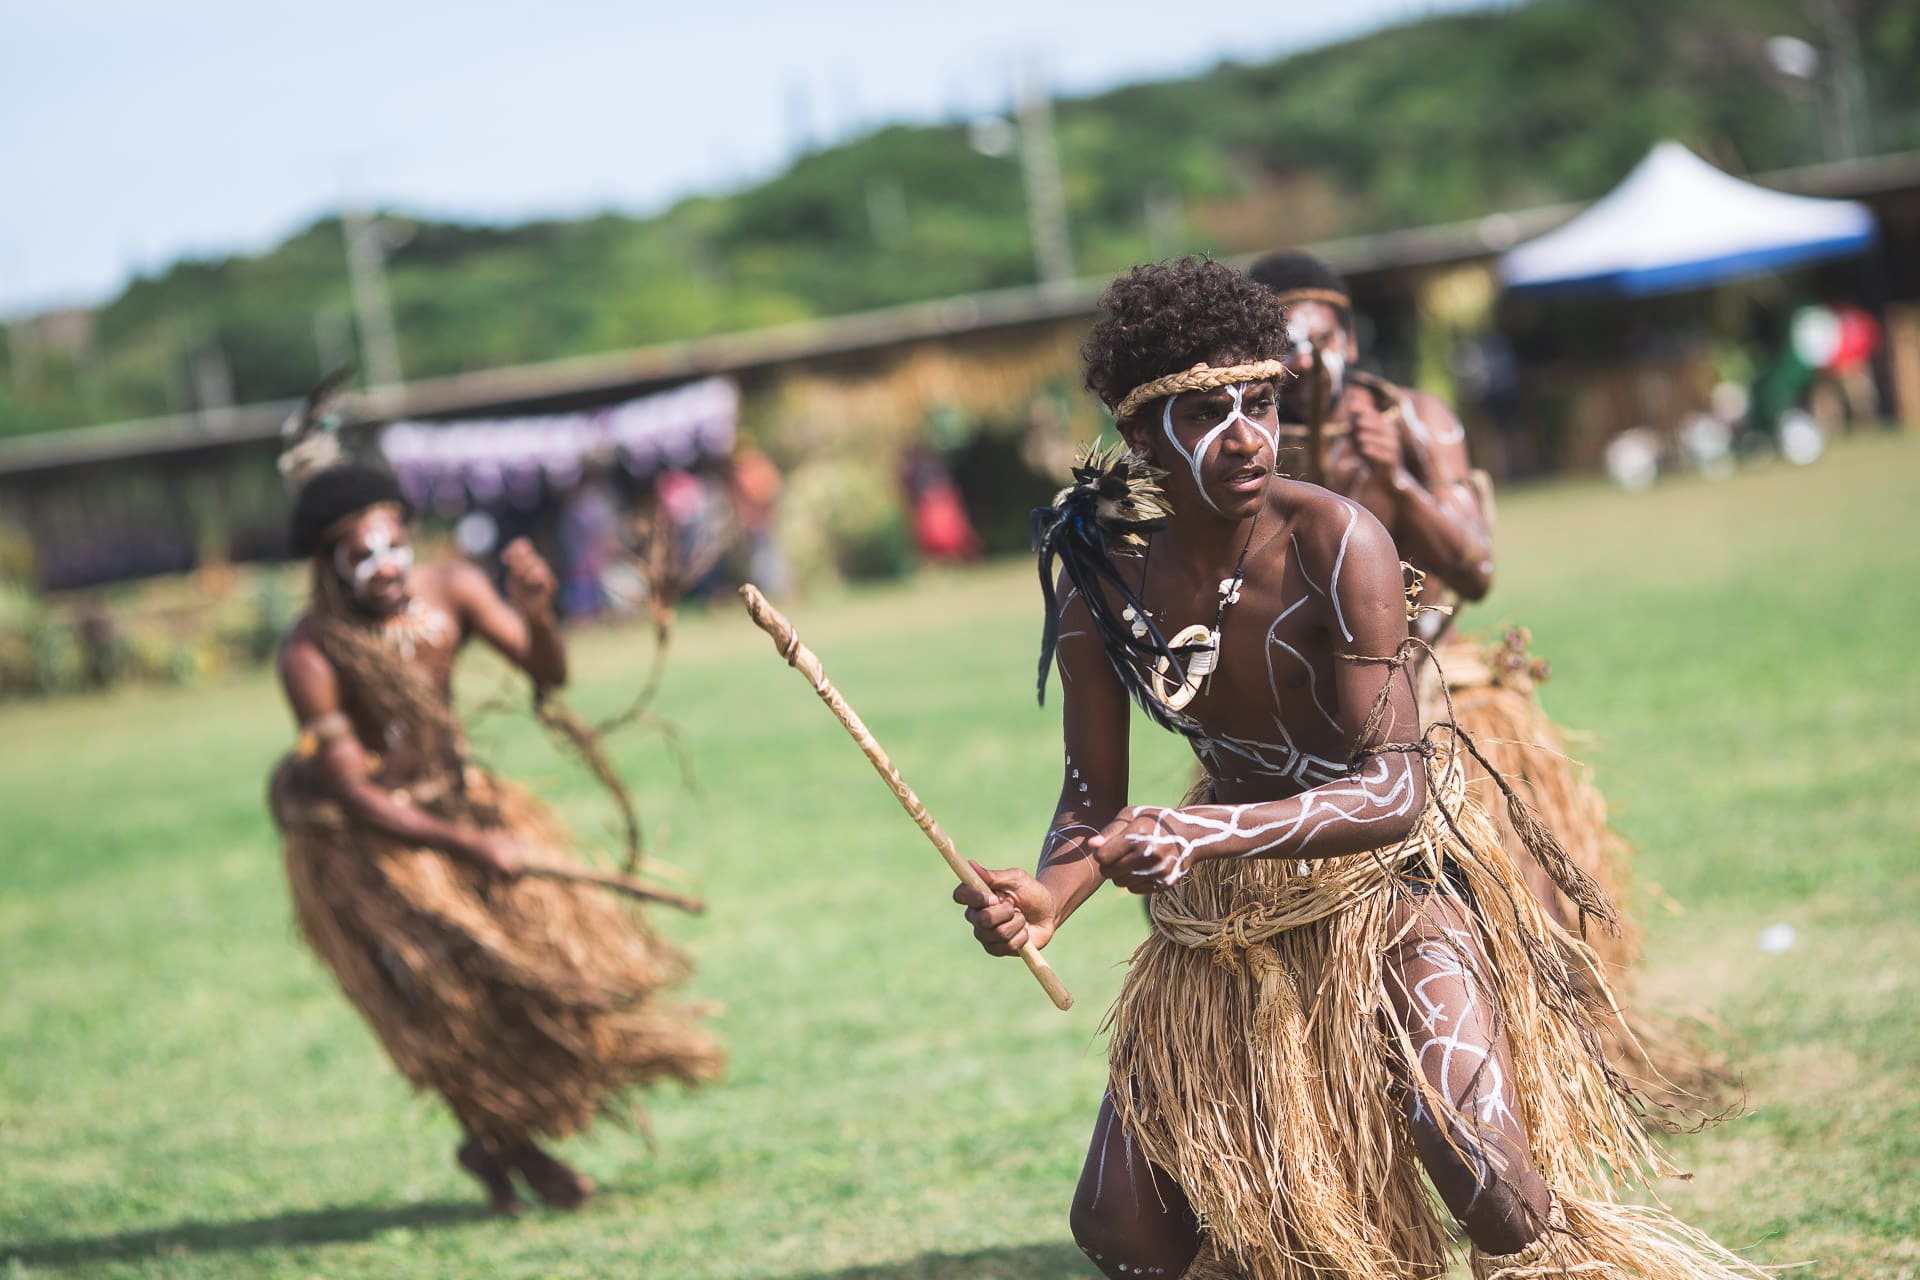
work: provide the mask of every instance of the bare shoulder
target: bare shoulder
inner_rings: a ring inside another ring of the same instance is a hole
[[[1440,397],[1428,392],[1407,389],[1402,392],[1420,421],[1424,445],[1437,453],[1452,470],[1460,470],[1467,465],[1466,430],[1455,409]]]
[[[465,619],[478,609],[483,609],[495,603],[498,597],[492,582],[483,570],[466,559],[456,559],[425,566],[416,571],[416,589],[428,602],[446,609],[457,617]]]
[[[1382,560],[1398,565],[1398,554],[1391,536],[1379,519],[1358,502],[1320,486],[1299,481],[1283,480],[1275,482],[1271,502],[1286,523],[1290,546],[1309,573]]]
[[[283,688],[291,697],[333,688],[337,683],[337,673],[315,638],[310,614],[302,614],[294,623],[282,640],[278,651],[276,665]]]
[[[277,664],[283,675],[291,668],[303,667],[315,662],[326,663],[314,634],[311,613],[302,613],[295,620],[281,640],[277,655]]]
[[[1461,429],[1461,422],[1457,412],[1447,401],[1432,393],[1420,390],[1404,389],[1402,394],[1412,402],[1416,411],[1431,430],[1450,433]]]
[[[448,597],[463,597],[478,593],[492,594],[493,590],[492,582],[483,570],[467,559],[452,559],[424,566],[419,571],[421,583],[440,595]]]

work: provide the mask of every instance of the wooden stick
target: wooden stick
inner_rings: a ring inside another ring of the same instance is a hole
[[[1332,393],[1331,376],[1326,366],[1324,353],[1316,348],[1314,352],[1314,366],[1309,376],[1307,424],[1309,433],[1306,480],[1312,484],[1324,486],[1327,468],[1327,448],[1326,423],[1332,408]]]
[[[956,876],[967,886],[985,894],[992,892],[900,775],[893,762],[825,674],[819,659],[800,641],[793,624],[776,609],[753,584],[742,585],[739,591],[754,622],[771,636],[783,658],[808,679],[813,688],[858,745],[904,809],[940,853]],[[1073,1004],[1072,996],[1036,947],[1029,941],[1018,953],[1058,1009],[1068,1010]]]
[[[586,869],[538,864],[523,864],[520,874],[543,879],[595,886],[641,900],[675,908],[693,914],[703,914],[706,908],[703,900],[670,890],[651,886],[622,875],[594,871]]]

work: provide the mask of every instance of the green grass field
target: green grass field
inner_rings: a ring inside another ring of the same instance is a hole
[[[1142,926],[1138,905],[1111,893],[1088,905],[1048,953],[1080,1001],[1061,1016],[1015,963],[984,958],[948,901],[948,874],[811,694],[740,614],[727,608],[685,621],[662,705],[682,725],[702,790],[683,792],[657,739],[630,732],[616,746],[672,861],[711,898],[709,916],[665,924],[699,956],[694,992],[717,1003],[734,1062],[719,1085],[652,1100],[652,1137],[608,1126],[567,1149],[605,1188],[586,1213],[491,1222],[451,1160],[452,1121],[408,1090],[294,933],[262,788],[290,730],[269,680],[0,708],[0,822],[6,859],[0,929],[0,1276],[414,1277],[419,1276],[1032,1280],[1091,1275],[1068,1238],[1065,1212],[1104,1075],[1100,1020]],[[1594,732],[1590,756],[1638,857],[1649,952],[1644,991],[1718,1017],[1740,1043],[1752,1105],[1747,1116],[1673,1144],[1697,1180],[1662,1189],[1670,1204],[1724,1241],[1817,1278],[1920,1277],[1920,791],[1920,601],[1915,517],[1920,439],[1849,443],[1812,470],[1757,469],[1720,485],[1681,481],[1636,499],[1590,484],[1517,493],[1503,503],[1501,581],[1477,625],[1524,621],[1557,672],[1544,697],[1559,720]],[[1031,863],[1057,784],[1057,709],[1032,705],[1038,594],[1023,563],[797,607],[801,629],[963,849],[988,864]],[[520,716],[490,718],[475,734],[482,755],[551,795],[584,834],[603,836],[610,820],[592,786]],[[639,681],[640,638],[597,633],[576,644],[580,705],[609,710]],[[1135,796],[1165,800],[1187,777],[1177,743],[1141,743]],[[1797,931],[1793,950],[1764,955],[1756,935],[1779,922]],[[476,702],[499,680],[478,658],[462,692]]]

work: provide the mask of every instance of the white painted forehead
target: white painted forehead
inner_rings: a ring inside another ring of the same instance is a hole
[[[1191,450],[1180,444],[1173,427],[1172,412],[1177,395],[1166,398],[1162,419],[1163,434],[1170,447],[1188,463],[1196,487],[1203,501],[1216,510],[1219,506],[1207,492],[1201,477],[1202,461],[1215,441],[1237,422],[1244,422],[1266,441],[1270,453],[1278,453],[1277,434],[1245,413],[1243,401],[1247,389],[1256,385],[1269,385],[1270,380],[1225,384],[1233,403],[1219,423],[1211,427]]]
[[[361,517],[358,523],[365,529],[364,542],[368,550],[390,549],[399,538],[406,536],[408,529],[407,521],[395,512],[384,509],[377,509]],[[345,546],[348,540],[344,535],[340,540],[340,545]]]
[[[1246,394],[1258,387],[1271,387],[1273,379],[1257,379],[1243,382],[1226,384],[1182,394],[1203,397],[1218,391],[1226,391],[1233,401],[1235,409],[1239,408]],[[1168,397],[1167,403],[1169,411],[1179,395]]]

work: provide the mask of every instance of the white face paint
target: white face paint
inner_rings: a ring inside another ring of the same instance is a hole
[[[1270,459],[1277,456],[1277,433],[1246,414],[1243,407],[1244,396],[1250,387],[1268,384],[1240,383],[1226,387],[1232,398],[1232,407],[1221,422],[1209,429],[1190,451],[1182,446],[1176,436],[1172,421],[1174,403],[1178,396],[1168,397],[1163,409],[1162,422],[1163,432],[1169,444],[1189,465],[1195,485],[1204,501],[1216,511],[1221,510],[1208,493],[1201,478],[1201,468],[1208,452],[1219,438],[1237,422],[1245,422],[1267,444]]]
[[[350,558],[345,543],[336,544],[334,555],[336,571],[342,580],[350,585],[357,596],[364,596],[375,576],[390,568],[404,575],[413,565],[413,550],[410,544],[394,546],[393,531],[384,525],[377,524],[367,533],[365,554],[357,560]]]
[[[1294,320],[1289,324],[1288,335],[1297,355],[1304,357],[1310,355],[1326,369],[1330,395],[1336,397],[1342,392],[1344,383],[1345,355],[1329,341],[1323,346],[1320,338],[1331,339],[1331,333],[1318,336],[1304,320]]]
[[[1343,390],[1345,359],[1344,354],[1336,350],[1327,350],[1319,354],[1328,371],[1329,386],[1333,394],[1337,396]]]

